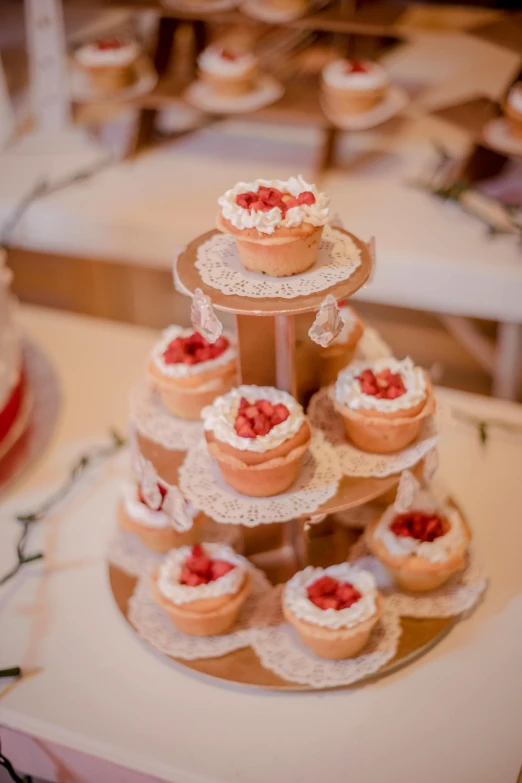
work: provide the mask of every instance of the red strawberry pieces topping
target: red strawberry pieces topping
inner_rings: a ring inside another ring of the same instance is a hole
[[[236,432],[240,437],[251,438],[258,436],[266,435],[273,427],[285,421],[290,414],[289,410],[284,404],[280,403],[274,405],[267,400],[263,399],[250,403],[246,398],[242,397],[240,403],[236,420],[234,426]]]
[[[126,42],[116,37],[101,39],[95,42],[95,46],[99,51],[114,50],[119,49],[125,46]]]
[[[402,377],[400,373],[393,373],[387,368],[376,374],[370,369],[364,370],[357,378],[360,384],[362,393],[373,396],[379,399],[395,399],[406,393],[406,389]]]
[[[222,48],[220,52],[220,55],[222,59],[232,62],[236,61],[239,57],[240,55],[226,48]]]
[[[355,73],[368,73],[370,69],[366,63],[362,61],[358,60],[352,60],[347,63],[346,68],[346,73],[350,74]]]
[[[162,510],[164,500],[167,494],[167,490],[165,487],[158,483],[158,487],[161,497],[161,501],[159,507],[152,510]],[[143,494],[141,486],[138,486],[138,500],[143,504],[150,508],[150,507],[145,498]]]
[[[434,514],[428,514],[420,512],[406,512],[395,517],[394,522],[390,525],[390,529],[396,536],[405,537],[411,537],[423,542],[431,542],[447,533],[449,529],[448,521]]]
[[[188,365],[193,365],[219,357],[229,346],[229,341],[226,337],[220,336],[215,343],[211,344],[198,332],[194,332],[186,337],[177,337],[169,344],[163,354],[163,358],[166,364],[175,364],[182,363]]]
[[[201,545],[199,544],[193,546],[190,554],[184,561],[180,577],[180,583],[189,586],[197,586],[201,584],[207,584],[218,579],[235,568],[235,565],[225,560],[214,560],[207,555]]]
[[[311,191],[305,191],[300,193],[298,197],[294,197],[275,188],[265,187],[259,187],[257,192],[250,191],[236,195],[236,204],[245,209],[251,211],[268,211],[276,207],[280,209],[284,217],[287,210],[297,206],[311,205],[315,203],[316,199],[314,195]]]
[[[341,582],[327,575],[321,577],[307,587],[307,594],[310,601],[320,608],[324,610],[331,608],[337,610],[348,608],[358,601],[363,595],[349,582]]]

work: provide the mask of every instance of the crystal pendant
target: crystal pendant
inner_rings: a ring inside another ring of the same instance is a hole
[[[394,508],[397,513],[405,513],[411,508],[420,489],[420,484],[412,473],[408,470],[404,470],[401,475],[394,504]]]
[[[315,319],[308,333],[311,339],[322,347],[325,348],[337,337],[341,334],[345,323],[341,316],[337,302],[333,295],[328,294],[323,301],[318,311]]]
[[[210,297],[204,294],[201,289],[197,288],[192,299],[191,312],[191,321],[194,328],[197,331],[211,343],[214,343],[219,337],[222,331],[223,327],[216,315],[213,308]]]
[[[168,486],[167,493],[163,501],[162,509],[168,516],[174,528],[177,532],[185,532],[191,529],[193,525],[193,517],[189,511],[188,505],[183,495],[177,486]]]

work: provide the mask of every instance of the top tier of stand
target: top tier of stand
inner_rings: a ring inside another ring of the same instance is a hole
[[[327,294],[331,294],[338,300],[351,296],[367,282],[372,272],[374,262],[370,246],[349,232],[344,231],[360,249],[361,264],[348,279],[327,288],[305,296],[300,296],[290,299],[274,297],[258,298],[226,294],[204,283],[195,265],[198,248],[218,231],[214,230],[200,236],[191,242],[177,260],[176,272],[181,285],[192,295],[198,287],[211,298],[213,306],[220,310],[246,316],[290,316],[317,311]]]

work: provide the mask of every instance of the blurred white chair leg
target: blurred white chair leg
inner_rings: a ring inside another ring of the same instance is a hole
[[[498,324],[496,355],[493,376],[493,394],[498,397],[515,401],[522,390],[522,325],[511,322]]]
[[[8,92],[1,56],[0,59],[0,150],[4,148],[14,136],[16,131],[16,124],[14,112]]]

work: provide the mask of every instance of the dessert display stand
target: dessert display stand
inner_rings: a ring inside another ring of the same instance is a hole
[[[215,309],[235,314],[237,331],[239,383],[278,387],[290,393],[305,405],[315,391],[320,348],[307,336],[308,329],[325,296],[331,293],[337,301],[349,297],[369,280],[375,261],[375,241],[366,243],[340,228],[332,229],[349,238],[357,247],[360,263],[347,279],[308,295],[276,298],[227,294],[207,284],[197,264],[199,249],[220,232],[211,231],[195,239],[177,259],[175,277],[177,289],[188,295],[194,295],[198,289],[211,298]],[[311,512],[291,519],[281,509],[280,522],[267,521],[266,514],[260,521],[240,525],[244,553],[256,567],[262,570],[273,585],[284,583],[298,570],[307,565],[324,566],[345,561],[360,532],[335,519],[335,514],[365,506],[369,513],[377,515],[383,503],[392,503],[400,474],[381,477],[341,477],[334,493]],[[264,667],[251,645],[209,657],[185,656],[181,659],[162,651],[182,666],[220,680],[264,688],[290,690],[309,690],[311,686],[290,681]],[[358,681],[384,675],[408,663],[442,639],[458,619],[460,614],[443,616],[400,617],[400,637],[395,653],[377,672],[373,671]],[[183,465],[193,452],[169,450],[138,433],[138,444],[143,457],[151,461],[158,475],[170,484],[180,482],[181,491],[187,496],[186,486],[183,482]],[[138,583],[136,577],[114,563],[109,564],[110,585],[117,605],[129,623],[133,625],[130,607]],[[271,502],[275,520],[287,497],[283,494],[262,500]],[[216,511],[214,524],[225,522]],[[422,458],[412,472],[422,470]],[[212,517],[209,508],[201,507],[208,517]],[[194,497],[188,497],[197,507]]]

